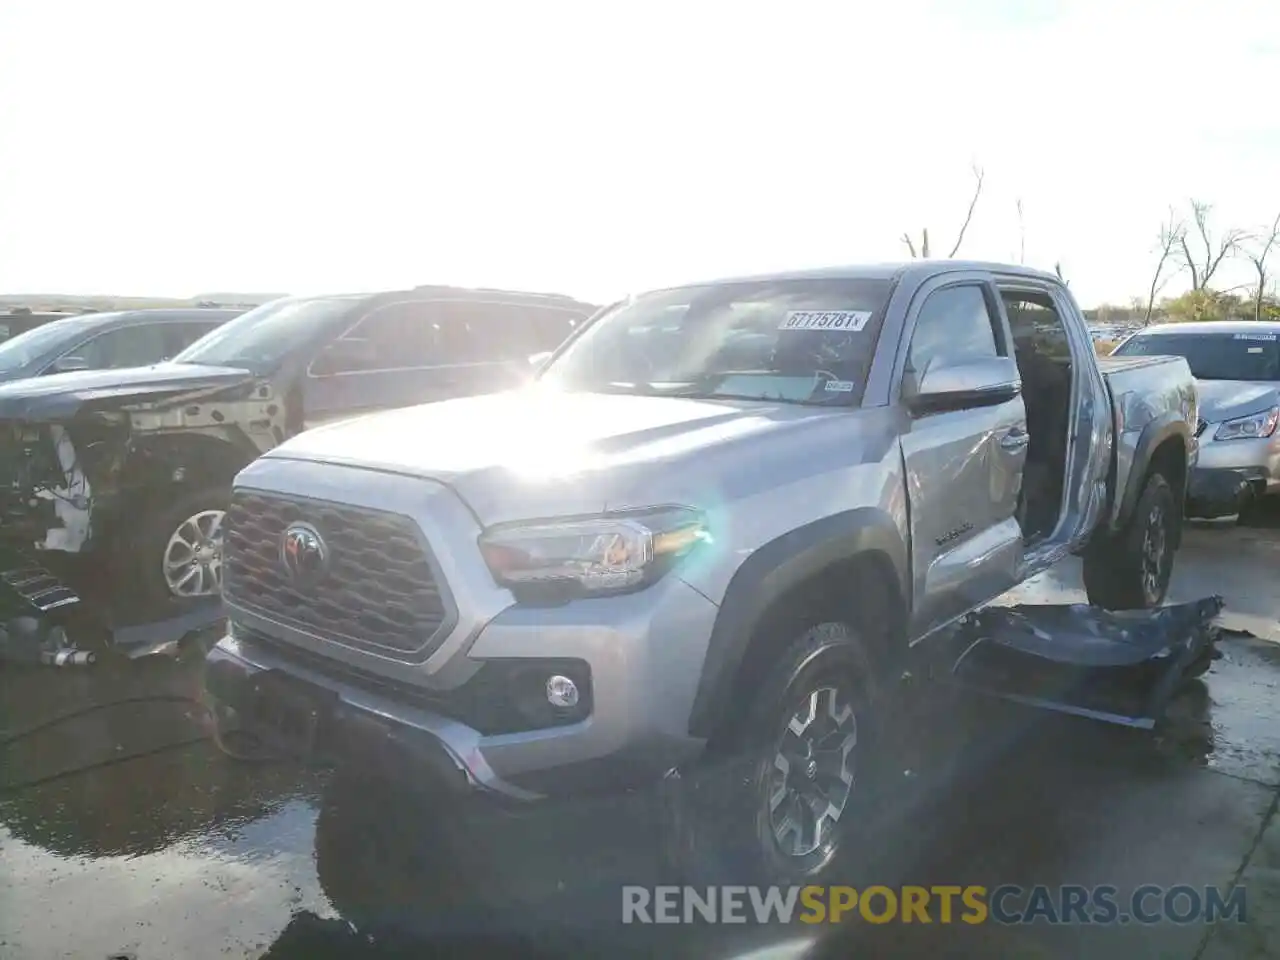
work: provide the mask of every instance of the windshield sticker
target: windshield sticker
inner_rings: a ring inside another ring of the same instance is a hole
[[[830,380],[825,383],[825,392],[836,392],[846,393],[854,391],[854,383],[849,381]]]
[[[1264,347],[1247,347],[1247,353],[1252,354],[1260,354],[1264,352]]]
[[[1233,339],[1238,340],[1262,342],[1276,342],[1278,338],[1278,334],[1258,334],[1236,333]]]
[[[790,331],[845,331],[858,332],[864,329],[873,314],[869,311],[789,311],[779,330]]]

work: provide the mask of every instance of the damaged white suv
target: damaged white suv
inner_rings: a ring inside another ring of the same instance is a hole
[[[1155,606],[1164,598],[1179,537],[1187,472],[1196,459],[1194,383],[1183,359],[1153,358],[1097,362],[1077,304],[1056,277],[1018,267],[958,262],[918,262],[713,282],[638,295],[606,311],[558,350],[530,389],[401,410],[307,432],[270,451],[235,478],[226,534],[225,600],[230,632],[208,656],[207,685],[225,716],[299,751],[349,758],[394,749],[399,769],[429,771],[442,788],[522,800],[661,778],[674,768],[695,773],[710,757],[741,757],[749,787],[735,791],[717,816],[775,878],[818,877],[835,859],[865,788],[877,693],[909,647],[1072,552],[1083,553],[1090,597],[1109,608]]]

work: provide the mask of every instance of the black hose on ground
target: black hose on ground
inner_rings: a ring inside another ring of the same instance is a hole
[[[107,709],[133,704],[154,703],[176,703],[199,706],[210,721],[205,733],[145,751],[112,757],[96,763],[84,765],[27,781],[9,784],[0,782],[0,792],[16,792],[79,773],[87,772],[130,760],[145,757],[171,749],[177,749],[197,743],[209,741],[224,755],[241,762],[267,762],[284,760],[283,755],[267,752],[246,753],[228,745],[218,725],[214,710],[209,704],[198,698],[181,694],[150,694],[90,704],[46,719],[32,725],[0,734],[0,748],[6,747],[60,724]]]
[[[0,733],[0,747],[7,746],[49,728],[71,720],[103,710],[128,704],[162,702],[192,704],[208,710],[207,705],[201,701],[188,695],[176,694],[150,694],[90,704],[46,719],[26,727]]]

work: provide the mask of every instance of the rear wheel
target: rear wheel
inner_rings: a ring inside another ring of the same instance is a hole
[[[1158,608],[1168,592],[1181,516],[1172,488],[1161,474],[1152,471],[1148,476],[1128,523],[1120,533],[1090,547],[1084,558],[1083,577],[1090,604],[1113,610]]]

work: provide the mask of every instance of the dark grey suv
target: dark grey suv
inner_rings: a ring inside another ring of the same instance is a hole
[[[91,364],[79,347],[64,347],[62,356],[75,358],[76,371],[0,385],[0,580],[7,573],[2,549],[25,552],[36,545],[47,564],[72,556],[105,558],[130,591],[116,599],[133,614],[186,607],[220,594],[222,525],[232,478],[252,460],[292,436],[322,424],[389,409],[498,391],[525,382],[534,373],[533,356],[554,349],[595,312],[595,306],[560,295],[433,286],[368,294],[280,298],[249,311],[208,334],[164,363],[154,353],[127,369],[82,369]],[[196,310],[191,318],[211,316],[213,310]],[[130,326],[124,333],[150,333]]]
[[[68,317],[44,323],[0,343],[0,383],[53,373],[144,366],[170,359],[200,338],[237,316],[241,310],[201,309],[158,309],[102,313]]]

